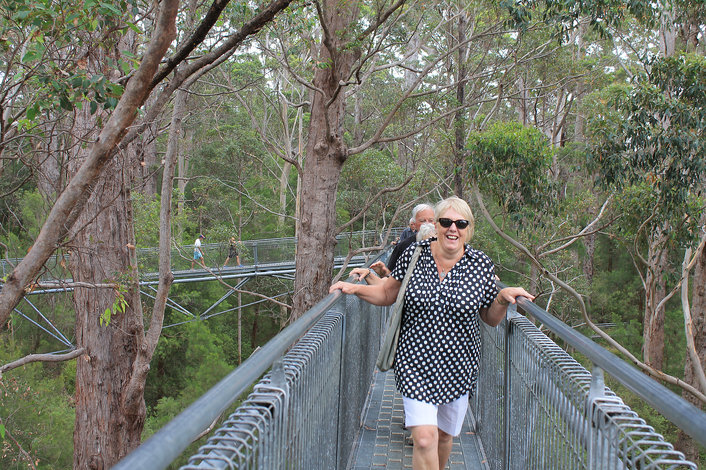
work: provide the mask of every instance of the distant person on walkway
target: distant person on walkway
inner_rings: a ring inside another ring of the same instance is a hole
[[[393,270],[398,259],[405,250],[409,246],[416,241],[416,236],[420,226],[424,223],[434,223],[434,209],[430,204],[422,203],[414,207],[412,211],[412,217],[415,223],[409,227],[413,230],[413,235],[404,239],[400,238],[389,258],[386,265],[380,261],[372,264],[371,267],[380,277],[385,277]]]
[[[198,238],[195,240],[194,245],[193,259],[192,262],[191,269],[194,269],[195,262],[198,262],[201,266],[205,268],[204,259],[204,255],[201,247],[202,241],[206,237],[201,233]]]
[[[394,369],[397,389],[403,397],[406,426],[411,429],[414,444],[412,462],[413,469],[443,469],[446,465],[452,448],[453,436],[459,436],[467,410],[469,398],[475,391],[480,357],[480,320],[494,327],[505,317],[508,305],[520,297],[535,298],[521,287],[497,288],[492,260],[486,254],[469,246],[474,230],[474,220],[469,205],[460,198],[451,197],[440,202],[435,209],[436,237],[412,244],[400,257],[389,278],[375,285],[338,282],[330,286],[330,292],[340,289],[344,294],[352,294],[375,305],[391,305],[395,300],[415,248],[419,244],[421,252],[404,294],[404,305],[400,335],[395,357]]]
[[[229,260],[235,258],[236,260],[236,267],[242,267],[237,249],[237,243],[234,237],[231,237],[229,243],[229,253],[224,263],[223,268],[228,264]]]

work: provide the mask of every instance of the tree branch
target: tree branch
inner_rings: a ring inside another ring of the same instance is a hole
[[[409,175],[406,180],[397,186],[393,187],[387,187],[380,190],[368,202],[356,215],[343,225],[338,228],[337,233],[340,233],[346,230],[346,228],[350,226],[362,217],[362,216],[369,207],[384,194],[392,192],[396,192],[408,185],[411,180],[413,179],[416,174],[416,172]]]
[[[113,157],[116,146],[136,117],[136,111],[145,101],[149,93],[149,83],[176,34],[175,20],[178,9],[179,0],[163,0],[160,5],[160,12],[153,35],[140,65],[134,76],[128,82],[124,92],[112,114],[89,151],[86,159],[53,206],[32,248],[28,254],[9,275],[0,292],[0,324],[5,322],[24,294],[24,289],[38,273],[60,242],[68,233],[92,193],[92,186],[101,174],[106,165]]]
[[[188,56],[198,45],[202,43],[208,33],[219,18],[225,7],[229,4],[230,0],[214,0],[211,6],[199,25],[193,33],[177,50],[173,55],[166,60],[166,64],[156,74],[150,84],[150,90],[158,84],[165,78],[181,63],[185,60]]]
[[[653,377],[678,386],[683,389],[691,393],[702,402],[706,404],[706,396],[697,389],[691,385],[678,378],[671,376],[650,366],[639,360],[623,346],[594,324],[588,314],[585,304],[581,295],[570,286],[546,269],[530,252],[527,248],[504,232],[496,225],[484,204],[479,190],[476,184],[473,184],[473,190],[482,212],[487,221],[498,234],[521,252],[536,266],[539,271],[577,299],[585,322],[592,330],[609,344],[630,360],[639,368]]]
[[[0,366],[0,378],[3,373],[27,364],[35,362],[61,362],[70,360],[78,357],[84,354],[85,348],[82,347],[65,354],[31,354],[7,364]]]
[[[547,256],[567,248],[581,237],[594,233],[601,230],[607,226],[607,224],[595,230],[588,232],[601,218],[608,204],[612,198],[611,194],[604,202],[597,216],[577,234],[557,240],[555,240],[545,243],[538,248],[539,251],[551,244],[559,241],[568,240],[568,242],[556,248],[543,253],[537,257],[542,257]]]
[[[26,451],[24,449],[21,445],[7,429],[5,428],[4,434],[16,445],[22,456],[32,470],[36,470],[36,467],[34,463],[34,460],[30,454]],[[1,416],[0,419],[0,426],[4,426],[3,421]]]

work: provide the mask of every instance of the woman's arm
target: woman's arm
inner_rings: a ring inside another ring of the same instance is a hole
[[[331,293],[339,288],[345,294],[352,294],[372,304],[384,306],[394,303],[397,297],[401,284],[401,282],[391,277],[386,277],[379,282],[373,285],[355,284],[341,281],[337,282],[330,287],[329,292]]]
[[[516,297],[522,296],[534,301],[535,297],[527,292],[524,288],[518,287],[508,287],[499,291],[497,296],[489,307],[481,308],[480,315],[482,320],[489,325],[493,327],[497,326],[506,315],[508,305],[516,303]]]

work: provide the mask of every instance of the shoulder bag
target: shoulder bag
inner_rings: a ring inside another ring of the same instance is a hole
[[[406,287],[414,269],[422,247],[418,246],[415,249],[400,287],[396,301],[394,304],[381,348],[376,363],[379,370],[384,372],[390,369],[394,363],[394,360],[399,338],[404,300],[404,295]]]

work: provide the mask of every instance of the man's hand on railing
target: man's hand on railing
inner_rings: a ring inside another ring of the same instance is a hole
[[[377,261],[371,265],[370,268],[372,270],[380,277],[385,277],[389,275],[391,271],[389,270],[385,264],[381,261]]]
[[[368,285],[372,285],[377,284],[384,281],[379,277],[378,277],[372,269],[364,268],[356,268],[351,271],[351,276],[358,280],[365,280]]]

